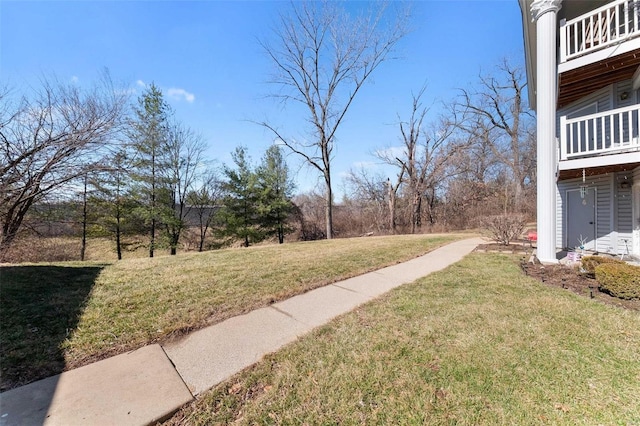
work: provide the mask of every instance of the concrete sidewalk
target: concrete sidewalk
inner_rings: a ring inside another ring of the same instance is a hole
[[[192,333],[181,340],[164,346],[152,345],[73,370],[0,394],[0,426],[19,425],[141,425],[152,424],[170,415],[193,398],[260,360],[266,354],[275,351],[306,333],[340,315],[397,287],[444,268],[460,260],[482,242],[478,237],[452,243],[410,261],[329,285],[222,322]]]

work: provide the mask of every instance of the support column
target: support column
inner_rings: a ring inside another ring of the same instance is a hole
[[[536,85],[537,107],[537,230],[538,236],[537,247],[537,256],[540,261],[546,263],[557,263],[556,254],[556,179],[557,157],[556,134],[557,70],[557,48],[556,44],[557,22],[557,13],[561,6],[561,0],[535,0],[531,5],[531,12],[536,23],[537,65],[536,71],[537,79]]]

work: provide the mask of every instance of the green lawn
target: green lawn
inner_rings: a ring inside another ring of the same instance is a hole
[[[522,274],[514,257],[496,254],[472,254],[458,264],[398,289],[324,326],[208,392],[170,420],[171,424],[356,424],[511,425],[515,424],[606,425],[640,425],[640,313],[605,305],[558,288],[551,288]]]
[[[13,387],[104,357],[170,338],[175,335],[249,311],[329,283],[416,257],[442,245],[469,235],[449,234],[359,238],[265,246],[149,258],[129,259],[110,264],[98,264],[87,262],[0,266],[1,327],[0,340],[0,357],[2,361],[2,389]]]

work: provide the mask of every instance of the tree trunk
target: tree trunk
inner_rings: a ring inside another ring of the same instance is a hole
[[[122,200],[120,194],[120,189],[121,177],[119,170],[116,179],[116,196],[115,205],[116,209],[115,213],[116,225],[116,246],[117,256],[118,260],[122,260],[121,239],[121,230]],[[122,163],[118,163],[119,166]]]
[[[422,195],[418,193],[416,196],[417,198],[415,206],[415,224],[417,229],[420,229],[422,224],[421,220],[422,216]]]
[[[177,247],[179,243],[180,235],[180,229],[178,228],[173,228],[173,229],[170,233],[170,255],[176,255],[177,253]]]
[[[152,179],[151,186],[151,213],[152,217],[151,222],[150,238],[149,257],[154,257],[155,235],[156,220],[155,219],[156,211],[155,207],[156,195],[156,190],[155,186],[156,182],[155,167],[155,140],[152,147],[151,162],[152,171],[151,178]]]
[[[155,222],[156,222],[154,218],[152,218],[150,234],[150,242],[149,253],[149,257],[154,257],[155,234]]]
[[[396,233],[396,195],[394,189],[389,181],[388,201],[389,213],[389,224],[391,233],[394,234]]]
[[[117,256],[118,260],[122,260],[121,241],[120,219],[120,215],[119,208],[116,214],[116,242]]]
[[[83,207],[82,230],[82,235],[81,252],[80,256],[82,261],[86,260],[85,259],[86,245],[87,223],[87,176],[85,173],[84,179],[83,202]]]
[[[200,229],[199,236],[199,246],[198,251],[203,253],[204,241],[206,237],[207,228],[204,223],[203,213],[203,209],[199,207],[199,225]]]
[[[434,225],[436,222],[436,216],[434,212],[435,211],[436,203],[436,197],[435,190],[433,187],[430,192],[430,197],[428,197],[427,201],[428,213],[429,221],[430,225]]]
[[[324,174],[326,186],[326,199],[325,210],[326,232],[326,239],[332,239],[333,237],[332,207],[332,192],[330,174],[329,175],[328,164],[326,170]]]
[[[198,252],[203,252],[203,248],[204,244],[206,229],[205,232],[202,232],[202,228],[201,228],[199,246]]]
[[[514,212],[521,213],[523,209],[522,207],[523,203],[523,198],[524,190],[523,185],[519,176],[515,181],[514,186]]]
[[[33,202],[33,198],[30,198],[20,205],[14,207],[9,210],[6,215],[7,219],[3,218],[3,225],[2,234],[0,237],[0,260],[3,259],[16,236],[26,214]]]
[[[420,196],[414,188],[412,199],[411,218],[411,234],[414,234],[419,221],[418,216],[419,218],[420,202]]]
[[[284,226],[280,217],[280,212],[278,209],[277,218],[277,228],[279,244],[283,244],[284,240]]]

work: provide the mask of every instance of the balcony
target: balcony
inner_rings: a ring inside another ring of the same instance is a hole
[[[631,106],[574,118],[560,117],[560,150],[559,157],[560,161],[598,157],[600,165],[607,164],[607,159],[602,157],[616,154],[635,153],[640,152],[639,124],[640,120],[640,103]],[[634,159],[639,154],[633,154]],[[611,157],[611,164],[615,163]]]
[[[624,41],[640,36],[640,0],[617,0],[561,24],[560,31],[560,64],[565,63],[573,59],[614,46]]]

